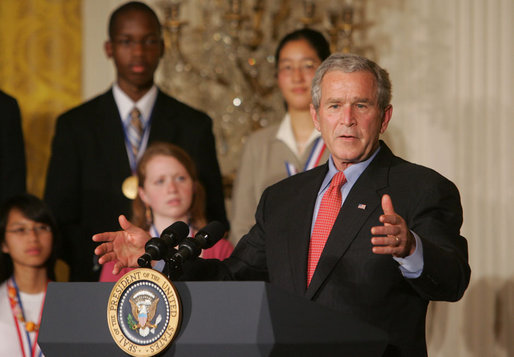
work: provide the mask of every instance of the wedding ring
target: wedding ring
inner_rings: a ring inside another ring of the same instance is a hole
[[[398,236],[396,236],[394,237],[396,241],[396,242],[397,247],[400,243],[400,240]]]

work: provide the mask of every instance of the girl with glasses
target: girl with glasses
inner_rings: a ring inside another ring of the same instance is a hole
[[[1,248],[0,263],[0,320],[0,336],[2,336],[2,353],[8,356],[42,356],[37,340],[46,290],[48,282],[54,279],[54,267],[56,259],[56,225],[53,217],[47,206],[38,198],[29,194],[22,194],[8,199],[0,209],[0,244]]]
[[[266,187],[296,173],[310,169],[326,162],[329,156],[319,132],[315,130],[310,112],[311,94],[311,83],[316,70],[323,60],[330,55],[330,45],[320,32],[312,29],[301,29],[290,33],[281,39],[276,51],[275,58],[277,83],[285,103],[286,113],[281,122],[262,129],[250,135],[244,147],[235,183],[232,199],[231,239],[234,244],[255,224],[254,215],[261,195]]]

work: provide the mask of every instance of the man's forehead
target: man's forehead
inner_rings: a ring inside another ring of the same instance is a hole
[[[326,73],[323,77],[321,83],[321,98],[322,100],[331,102],[345,100],[375,102],[377,94],[377,84],[374,75],[368,71],[346,72],[342,70],[333,70]],[[328,95],[323,96],[323,92]]]
[[[354,71],[346,71],[342,69],[334,68],[335,69],[328,70],[323,76],[321,81],[322,85],[328,77],[329,80],[341,80],[341,77],[343,77],[347,80],[362,80],[369,81],[375,84],[376,82],[374,75],[369,71],[364,70]]]

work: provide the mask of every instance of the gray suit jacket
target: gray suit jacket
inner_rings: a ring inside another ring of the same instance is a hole
[[[310,144],[300,158],[281,140],[276,137],[280,123],[257,131],[250,136],[244,147],[232,195],[231,239],[235,244],[255,223],[254,214],[262,194],[267,187],[283,179],[288,177],[285,164],[286,160],[295,166],[297,170],[302,171],[308,159],[314,143]],[[318,164],[325,163],[329,156],[329,152],[326,148]]]

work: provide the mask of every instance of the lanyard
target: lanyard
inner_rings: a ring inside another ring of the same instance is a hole
[[[324,153],[326,146],[323,141],[321,137],[320,137],[315,140],[312,148],[306,163],[303,171],[306,171],[318,166],[319,163]],[[286,160],[285,162],[286,169],[288,176],[292,176],[296,174],[297,170],[295,166]]]
[[[23,333],[22,333],[18,322],[20,321],[24,324],[23,328],[31,357],[34,357],[38,348],[37,341],[44,303],[44,298],[41,307],[41,311],[39,317],[39,322],[36,326],[36,332],[34,340],[31,342],[30,334],[26,327],[27,322],[26,320],[22,302],[18,288],[14,277],[11,277],[7,284],[8,297],[14,320],[23,356],[26,356],[23,338]],[[42,357],[42,352],[40,348],[38,356]],[[45,288],[45,297],[46,295],[46,286]]]

